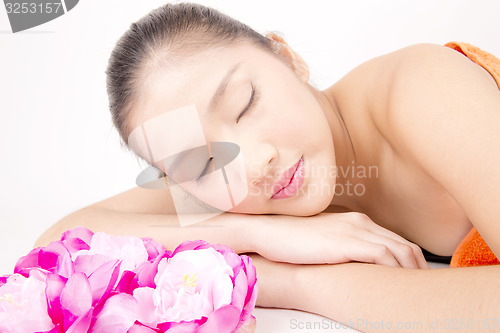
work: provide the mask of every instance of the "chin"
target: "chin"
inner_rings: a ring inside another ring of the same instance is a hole
[[[300,215],[303,216],[310,216],[315,215],[321,213],[326,210],[326,208],[330,205],[331,201],[331,198],[326,198],[326,196],[323,198],[317,198],[309,199],[308,202],[303,209],[303,214]]]
[[[232,213],[255,214],[276,214],[298,216],[312,216],[322,212],[332,203],[333,195],[326,194],[320,195],[308,196],[303,194],[298,196],[285,199],[268,199],[263,201],[245,200],[228,211]]]
[[[323,212],[330,205],[332,198],[326,196],[316,196],[312,198],[300,198],[300,200],[291,202],[288,204],[280,207],[279,212],[276,212],[276,214],[280,214],[296,216],[301,216],[305,217],[309,216],[313,216]]]

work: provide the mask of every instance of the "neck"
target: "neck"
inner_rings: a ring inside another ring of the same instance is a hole
[[[343,118],[342,111],[339,107],[333,94],[327,90],[323,91],[313,90],[323,110],[330,127],[335,151],[335,163],[337,172],[336,187],[335,194],[330,205],[341,206],[353,211],[359,211],[361,207],[359,200],[360,196],[355,195],[356,185],[360,183],[360,179],[357,178],[358,161],[351,136]]]

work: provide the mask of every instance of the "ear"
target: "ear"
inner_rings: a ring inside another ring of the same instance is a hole
[[[271,32],[266,34],[266,38],[270,40],[273,51],[284,60],[304,83],[307,83],[309,79],[309,68],[304,59],[293,50],[286,42],[283,38],[275,33]]]

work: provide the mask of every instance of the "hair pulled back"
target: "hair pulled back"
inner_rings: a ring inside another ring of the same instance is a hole
[[[214,9],[197,4],[188,3],[167,4],[152,11],[130,26],[117,42],[110,56],[106,72],[107,78],[107,90],[112,121],[124,143],[128,144],[128,135],[131,130],[128,125],[128,120],[141,84],[151,70],[170,60],[181,59],[216,46],[230,45],[242,41],[250,42],[265,49],[272,50],[268,39],[248,26]]]

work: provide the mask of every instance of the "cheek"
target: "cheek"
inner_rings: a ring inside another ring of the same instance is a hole
[[[271,121],[275,126],[275,132],[285,136],[291,140],[303,140],[310,141],[320,136],[331,134],[325,117],[321,108],[316,99],[305,85],[301,83],[298,83],[289,85],[286,90],[276,95],[276,99],[273,102],[273,118]]]
[[[310,120],[307,116],[307,111],[295,103],[295,99],[287,100],[278,99],[267,104],[262,112],[267,116],[259,118],[260,127],[262,125],[263,132],[269,135],[279,142],[294,142],[304,140],[308,131],[311,127]]]
[[[321,109],[317,108],[314,103],[306,104],[302,104],[296,103],[285,110],[279,120],[274,121],[275,126],[273,130],[275,137],[280,138],[282,142],[287,142],[290,144],[297,145],[297,148],[301,147],[304,149],[317,149],[324,150],[328,142],[332,142],[330,129]]]

